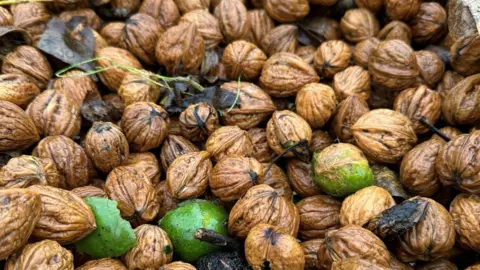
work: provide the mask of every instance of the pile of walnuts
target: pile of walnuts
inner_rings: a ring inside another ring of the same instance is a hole
[[[0,268],[15,269],[196,269],[194,265],[176,261],[175,256],[149,252],[162,243],[171,243],[168,235],[155,224],[182,201],[201,197],[219,203],[229,212],[227,233],[245,249],[242,258],[254,269],[329,269],[340,270],[387,269],[480,269],[475,259],[480,251],[480,37],[466,1],[378,0],[55,0],[0,5],[0,45],[5,39],[2,33],[22,33],[24,41],[0,49]],[[374,184],[344,198],[329,196],[313,183],[311,156],[338,142],[354,145],[367,159],[374,172]],[[83,198],[100,197],[116,201],[122,217],[134,227],[138,245],[119,258],[94,259],[77,253],[73,245],[96,229],[95,217]],[[79,17],[92,32],[95,46],[92,54],[98,75],[78,67],[60,76],[54,75],[67,65],[45,53],[37,46],[52,19],[68,23]],[[155,74],[183,79],[185,89],[193,79],[205,88],[214,87],[236,99],[221,109],[211,96],[189,104],[182,102],[177,82],[155,80]],[[198,269],[232,269],[220,264]],[[170,110],[171,102],[178,104],[179,110]],[[176,91],[174,101],[168,98],[170,91]],[[104,111],[104,118],[93,117]]]

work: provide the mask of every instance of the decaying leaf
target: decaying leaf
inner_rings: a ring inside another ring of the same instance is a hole
[[[385,166],[375,165],[371,166],[374,176],[374,185],[381,187],[385,189],[394,197],[403,198],[401,199],[406,199],[410,198],[410,197],[405,190],[398,179],[398,175],[393,171]]]

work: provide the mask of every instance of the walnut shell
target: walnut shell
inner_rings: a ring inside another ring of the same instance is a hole
[[[420,72],[421,77],[423,82],[431,88],[436,87],[438,83],[442,78],[445,71],[445,65],[441,59],[436,53],[426,50],[416,51],[415,53]]]
[[[355,141],[352,133],[351,128],[357,121],[360,117],[369,111],[367,103],[363,100],[356,96],[351,96],[339,103],[339,104],[330,126],[333,134],[343,142],[348,143],[354,143]]]
[[[86,135],[85,144],[85,151],[88,156],[96,167],[102,172],[107,173],[127,159],[129,154],[129,148],[127,139],[118,126],[108,122],[95,122]]]
[[[13,25],[13,17],[9,10],[6,8],[0,7],[0,26],[9,26]]]
[[[124,256],[125,265],[130,269],[157,269],[163,265],[171,262],[173,255],[173,246],[166,232],[157,226],[146,224],[140,226],[135,229],[135,233],[137,245],[128,251]]]
[[[147,175],[142,171],[130,166],[119,166],[112,170],[108,175],[105,185],[105,190],[109,198],[116,201],[122,217],[133,222],[143,223],[145,221],[152,221],[156,217],[159,210],[159,206],[154,188]]]
[[[250,136],[247,131],[245,131],[236,126],[223,126],[214,131],[208,138],[206,142],[206,149],[211,155],[215,161],[218,161],[224,158],[224,157],[237,155],[242,156],[251,156],[253,153],[253,144],[251,140]]]
[[[359,7],[361,8],[365,8],[375,13],[377,13],[382,10],[384,5],[384,1],[382,0],[355,0],[355,4]]]
[[[350,42],[357,43],[372,37],[375,37],[379,31],[379,23],[374,14],[370,10],[363,8],[353,9],[348,10],[342,18],[340,24],[340,28],[346,40]]]
[[[114,46],[116,47],[120,45],[120,38],[122,34],[122,32],[125,26],[125,22],[111,22],[107,24],[101,29],[100,34],[104,40],[108,43],[109,46]],[[95,53],[98,54],[98,52]]]
[[[240,199],[249,189],[255,185],[264,183],[264,169],[261,163],[259,163],[256,159],[252,158],[236,156],[228,157],[221,160],[216,164],[211,173],[211,177],[209,179],[209,185],[213,194],[223,201],[234,201]]]
[[[133,54],[126,50],[120,48],[112,47],[107,47],[100,50],[95,54],[98,59],[96,62],[100,68],[105,68],[110,67],[115,64],[120,65],[131,67],[131,68],[142,69],[142,65]],[[117,68],[112,68],[99,73],[99,76],[104,85],[108,87],[111,91],[117,91],[121,85],[124,78],[129,72],[123,69]],[[114,46],[110,42],[109,43],[110,46]]]
[[[185,72],[186,73],[193,73],[201,66],[204,56],[204,42],[202,37],[199,33],[194,23],[183,23],[169,28],[158,40],[156,47],[156,56],[158,63],[166,67],[167,73],[172,74]]]
[[[258,46],[261,46],[263,38],[275,27],[274,21],[272,20],[264,9],[256,9],[252,10],[249,10],[247,13],[249,24],[249,28],[246,39],[251,42]]]
[[[123,79],[118,90],[118,94],[121,98],[125,105],[128,106],[136,102],[151,102],[156,103],[160,97],[161,93],[160,86],[152,82],[150,78],[145,78],[145,76],[140,74],[128,73]],[[149,73],[148,71],[145,72]]]
[[[125,105],[121,98],[118,94],[114,93],[110,94],[109,94],[102,96],[102,98],[109,112],[109,116],[111,117],[113,121],[117,122],[120,121],[121,117],[123,114],[125,107]]]
[[[301,246],[293,236],[289,235],[287,231],[283,228],[268,224],[258,224],[250,231],[245,241],[245,256],[249,264],[254,269],[263,269],[267,264],[272,269],[280,269],[303,270],[305,265],[305,257]]]
[[[226,70],[228,79],[237,80],[239,77],[243,80],[250,81],[256,80],[259,76],[264,64],[267,59],[266,55],[254,44],[243,40],[238,40],[229,44],[225,49],[221,60]]]
[[[77,108],[81,108],[82,103],[88,94],[97,93],[98,89],[95,82],[90,76],[86,76],[84,71],[78,70],[73,70],[66,73],[65,74],[66,77],[54,79],[53,88],[58,92],[63,94],[69,98],[74,104]]]
[[[172,196],[172,198],[182,200],[194,198],[201,196],[205,192],[212,177],[212,163],[210,159],[210,154],[206,151],[201,151],[199,152],[190,152],[178,157],[169,167],[166,174],[166,179],[168,186],[169,192]]]
[[[227,44],[233,41],[246,38],[249,30],[249,23],[248,19],[247,10],[245,6],[241,1],[233,0],[221,0],[219,4],[215,7],[214,14],[218,20],[220,24],[220,28]]]
[[[161,266],[159,270],[196,270],[196,269],[193,265],[179,261],[177,261],[175,262]]]
[[[377,36],[378,39],[383,40],[392,40],[396,39],[404,41],[407,44],[411,44],[412,34],[410,27],[405,23],[401,21],[394,20],[384,26],[380,31]]]
[[[68,137],[59,135],[61,136],[50,136],[42,139],[32,153],[33,156],[44,158],[48,158],[52,160],[60,174],[60,179],[59,188],[70,189],[87,185],[89,181],[88,158],[83,148]]]
[[[159,23],[164,29],[168,29],[176,24],[180,17],[180,13],[178,8],[176,4],[173,0],[144,0],[140,6],[139,13],[143,13],[147,14],[156,19]]]
[[[343,100],[349,96],[355,95],[364,100],[368,100],[370,93],[370,76],[368,72],[359,66],[352,66],[334,75],[333,86],[338,100]]]
[[[324,238],[328,231],[340,228],[340,211],[342,204],[341,202],[327,195],[317,195],[308,197],[300,201],[296,204],[300,214],[300,221],[299,236],[303,239],[309,239]]]
[[[316,52],[314,56],[314,64],[315,68],[323,77],[327,78],[331,78],[337,73],[344,70],[349,66],[352,55],[352,51],[349,45],[344,42],[340,40],[331,40],[323,43],[318,47]]]
[[[420,122],[421,117],[425,117],[430,123],[435,124],[441,115],[441,96],[437,92],[430,89],[424,85],[421,86],[404,90],[396,97],[394,105],[394,110],[403,114],[409,118],[416,134],[423,134],[429,131],[428,127],[427,127]]]
[[[439,259],[434,261],[423,264],[421,264],[415,268],[417,269],[415,270],[440,270],[438,269],[447,270],[458,270],[457,266],[451,262],[446,259]]]
[[[351,224],[356,225],[363,226],[369,222],[371,218],[375,217],[383,211],[395,206],[395,201],[388,191],[380,187],[375,186],[371,186],[362,189],[347,197],[343,202],[340,211],[340,222],[343,226]]]
[[[388,40],[380,43],[369,59],[369,71],[372,76],[372,81],[380,85],[393,90],[402,90],[414,84],[420,73],[414,51],[408,44],[400,40]]]
[[[480,72],[480,55],[479,51],[480,45],[480,37],[475,34],[470,34],[464,36],[456,41],[450,48],[451,64],[454,70],[462,75],[467,76],[475,74]]]
[[[12,188],[10,189],[0,190],[0,199],[3,203],[0,212],[2,218],[0,224],[2,225],[3,229],[0,235],[0,259],[3,260],[18,250],[26,244],[40,216],[41,210],[42,208],[40,198],[37,194],[29,190]]]
[[[164,171],[166,171],[172,162],[178,157],[186,153],[199,151],[198,147],[197,147],[187,139],[185,137],[174,135],[168,135],[164,141],[162,145],[160,154],[160,158]]]
[[[27,31],[32,38],[35,45],[39,41],[41,36],[47,27],[47,25],[51,18],[50,12],[47,8],[44,3],[36,2],[30,2],[26,3],[12,4],[10,10],[13,16],[13,25],[16,27],[21,28]]]
[[[480,242],[477,236],[479,232],[479,227],[475,224],[478,224],[478,213],[480,206],[480,198],[476,195],[462,194],[458,194],[455,198],[450,205],[450,213],[453,219],[455,225],[455,229],[457,234],[457,241],[464,247],[475,250],[480,250]]]
[[[274,97],[285,97],[294,95],[305,85],[309,83],[314,83],[319,81],[319,78],[314,69],[295,54],[283,52],[281,53],[277,53],[272,56],[265,62],[260,79],[260,87],[266,91],[270,95]]]
[[[77,270],[101,270],[110,269],[123,270],[127,270],[127,269],[123,263],[118,260],[110,258],[102,258],[104,259],[92,260],[91,260],[84,264],[74,269]]]
[[[107,195],[104,190],[94,186],[82,186],[84,187],[80,187],[73,189],[72,188],[72,192],[81,198],[95,197],[106,198],[107,198]]]
[[[232,82],[228,83],[221,84],[222,89],[235,94],[239,93],[239,106],[233,108],[224,112],[223,117],[224,122],[228,125],[235,125],[243,129],[249,129],[255,127],[269,117],[276,109],[276,107],[268,94],[264,92],[261,88],[252,83],[244,82],[236,83],[238,82]]]
[[[283,24],[274,28],[267,33],[262,40],[261,46],[266,53],[271,56],[272,55],[279,52],[284,52],[295,53],[298,46],[297,36],[298,32],[297,26],[290,24]]]
[[[172,197],[168,190],[168,185],[166,181],[162,181],[156,185],[155,188],[156,195],[158,203],[160,206],[159,210],[158,215],[159,218],[163,217],[167,212],[175,208],[176,208],[177,203],[176,202]]]
[[[352,257],[345,260],[338,261],[333,263],[331,269],[334,270],[383,270],[390,269],[383,266],[376,264],[376,263],[369,260],[365,260],[354,257]]]
[[[2,127],[0,127],[0,152],[6,151],[19,150],[27,148],[37,142],[40,138],[36,127],[34,123],[26,113],[18,106],[10,102],[0,100],[0,122],[2,123]]]
[[[288,110],[278,111],[273,113],[272,117],[268,122],[266,131],[268,144],[273,151],[279,155],[283,153],[285,149],[290,147],[295,144],[305,141],[307,145],[310,143],[312,136],[312,130],[308,123],[300,116]],[[288,158],[295,157],[295,153],[289,152],[283,155],[283,156]],[[296,147],[295,151],[302,155],[305,149],[298,149],[301,147]]]
[[[59,18],[65,22],[66,23],[70,21],[73,17],[84,17],[85,21],[85,23],[89,26],[94,30],[97,31],[101,30],[101,29],[103,22],[101,18],[97,15],[93,9],[88,8],[85,8],[81,9],[71,10],[65,11],[59,14]]]
[[[375,161],[387,163],[396,163],[416,144],[417,140],[412,124],[408,118],[402,114],[398,112],[386,109],[377,109],[363,114],[351,128],[356,143],[369,158]]]
[[[461,81],[447,93],[442,103],[442,114],[446,121],[448,123],[452,125],[466,125],[478,123],[480,119],[480,73],[466,78]]]
[[[385,0],[386,14],[390,20],[401,20],[408,21],[412,19],[417,15],[420,10],[420,8],[422,1],[420,0]]]
[[[298,56],[306,63],[313,66],[314,60],[314,55],[316,51],[316,48],[311,45],[307,45],[309,46],[304,46],[298,47],[295,53]]]
[[[327,85],[318,83],[311,83],[302,87],[297,94],[295,102],[297,113],[313,128],[321,128],[327,123],[334,112],[335,112],[337,100],[336,101],[335,93],[331,87]]]
[[[299,195],[304,198],[312,196],[319,195],[320,193],[313,181],[312,172],[312,167],[311,163],[304,162],[300,160],[296,159],[288,160],[287,167],[287,173],[292,189]]]
[[[198,9],[189,12],[183,15],[180,20],[179,24],[187,22],[195,24],[199,33],[203,38],[206,50],[216,48],[223,39],[223,36],[221,31],[220,24],[216,17],[209,13],[207,10]]]
[[[107,42],[97,31],[93,30],[92,29],[92,33],[95,40],[95,43],[94,54],[97,54],[100,50],[109,46],[109,45]]]
[[[5,269],[9,270],[26,269],[47,269],[70,270],[74,270],[74,259],[72,253],[67,249],[62,247],[58,242],[50,240],[44,240],[42,241],[26,245],[18,256],[8,260],[7,265]]]
[[[480,268],[480,264],[474,264],[476,265],[472,265],[466,268],[465,270],[479,270]]]
[[[450,90],[455,87],[458,83],[464,79],[465,79],[465,77],[453,71],[447,70],[443,75],[442,80],[438,83],[436,91],[441,95],[442,99],[443,98],[447,95]]]
[[[480,194],[480,165],[476,161],[480,152],[480,129],[469,134],[461,135],[453,139],[442,147],[438,155],[436,162],[436,168],[439,178],[443,185],[450,186],[452,185],[464,192],[476,194]]]
[[[421,3],[419,11],[415,17],[410,21],[410,25],[414,42],[418,44],[423,44],[436,43],[444,35],[447,30],[447,14],[445,10],[439,3],[431,2],[427,2],[425,3]]]
[[[310,9],[308,0],[263,0],[264,8],[271,18],[279,22],[284,23],[299,21],[303,18],[309,13]]]
[[[50,158],[39,158],[32,156],[23,155],[21,156],[10,159],[7,164],[0,169],[0,188],[25,188],[32,185],[47,185],[57,187],[60,185],[60,176],[55,164]]]
[[[451,139],[452,139],[462,134],[462,132],[458,129],[453,127],[447,126],[444,127],[439,130],[444,134]],[[432,139],[436,139],[442,141],[440,142],[444,142],[446,141],[437,134],[433,134],[431,138]]]
[[[155,155],[149,152],[142,153],[130,153],[127,160],[122,163],[122,166],[131,166],[136,168],[144,172],[151,181],[153,185],[155,185],[160,182],[161,170],[157,159]]]
[[[179,9],[182,14],[184,14],[191,11],[199,9],[208,9],[210,6],[211,0],[174,0]]]
[[[370,57],[377,47],[380,42],[377,38],[369,38],[367,39],[362,41],[356,44],[354,49],[353,52],[353,59],[355,63],[355,64],[367,69],[368,67],[368,62]]]
[[[330,136],[328,132],[321,130],[317,130],[312,132],[312,140],[310,145],[309,148],[310,153],[320,152],[327,147],[333,144],[334,142],[333,138]]]
[[[259,161],[260,162],[266,163],[270,162],[274,159],[276,155],[273,151],[268,145],[266,134],[266,129],[262,128],[253,128],[249,130],[248,131],[248,132],[251,138],[253,146],[253,157]]]
[[[238,238],[246,238],[252,228],[258,224],[265,223],[283,228],[287,233],[293,236],[297,234],[299,226],[299,212],[295,205],[290,201],[281,196],[271,187],[265,184],[261,184],[252,187],[247,192],[233,207],[230,213],[228,221],[228,228],[229,234]]]
[[[25,75],[29,78],[42,90],[46,88],[50,79],[52,78],[52,70],[50,65],[46,57],[37,49],[33,47],[29,46],[18,46],[12,51],[6,55],[3,59],[2,69],[2,73],[6,74],[8,73]]]
[[[66,94],[58,92],[55,90],[46,90],[36,97],[29,105],[26,110],[26,112],[34,122],[40,136],[45,136],[64,135],[68,137],[73,137],[79,134],[81,126],[81,118],[79,109],[74,101],[71,100]]]
[[[300,244],[303,250],[305,258],[305,269],[308,270],[313,270],[320,269],[320,267],[317,262],[318,260],[317,254],[320,246],[323,242],[323,239],[312,239],[314,240],[310,240],[302,242]]]
[[[28,189],[39,194],[42,204],[42,210],[39,219],[34,228],[32,235],[35,239],[45,239],[54,240],[63,245],[74,243],[88,235],[96,229],[96,225],[95,218],[91,210],[84,200],[72,192],[54,187],[35,185],[28,188]]]
[[[189,105],[185,110],[181,112],[179,119],[181,131],[183,135],[192,141],[195,142],[203,141],[217,129],[219,125],[219,117],[217,112],[215,108],[205,102]]]
[[[2,74],[0,77],[0,100],[8,101],[13,103],[23,108],[25,108],[39,93],[40,95],[40,90],[36,84],[26,75],[20,74]]]
[[[270,169],[269,168],[270,164],[266,163],[262,163],[263,167],[264,179],[263,184],[269,185],[271,187],[281,196],[290,201],[293,197],[293,192],[290,186],[288,177],[282,169],[278,166],[272,163]]]

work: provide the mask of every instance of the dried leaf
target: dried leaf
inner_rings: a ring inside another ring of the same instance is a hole
[[[403,198],[401,199],[406,199],[411,198],[404,189],[399,180],[398,181],[398,176],[395,172],[384,166],[375,165],[371,167],[374,174],[374,185],[381,187],[385,189],[394,197]]]
[[[88,92],[88,93],[83,102],[80,110],[83,118],[88,122],[93,123],[97,121],[110,122],[112,121],[111,117],[110,117],[108,108],[106,104],[103,100],[98,92]]]
[[[31,45],[32,41],[30,36],[25,30],[11,26],[4,26],[0,28],[0,59],[2,59],[16,47],[22,45]]]

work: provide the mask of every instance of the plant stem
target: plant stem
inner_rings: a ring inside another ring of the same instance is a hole
[[[237,91],[235,99],[231,106],[227,111],[227,113],[231,111],[234,108],[238,101],[240,94],[241,79],[241,75],[239,75],[237,83]]]
[[[425,117],[423,115],[420,119],[420,122],[429,128],[430,130],[438,135],[447,142],[449,142],[451,139],[445,134],[428,121],[429,120]]]
[[[295,148],[298,147],[305,147],[309,144],[308,143],[304,138],[297,143],[294,144],[287,148],[271,162],[270,163],[266,170],[265,169],[264,175],[267,175],[273,165],[276,162],[282,157],[289,152],[292,151],[297,155],[298,152],[295,151]],[[305,160],[301,160],[304,161],[305,163]]]
[[[201,241],[209,243],[216,246],[222,247],[226,247],[232,250],[241,252],[242,248],[240,243],[236,240],[228,236],[225,236],[220,234],[213,230],[209,230],[204,228],[201,228],[197,229],[193,236],[197,239]]]

